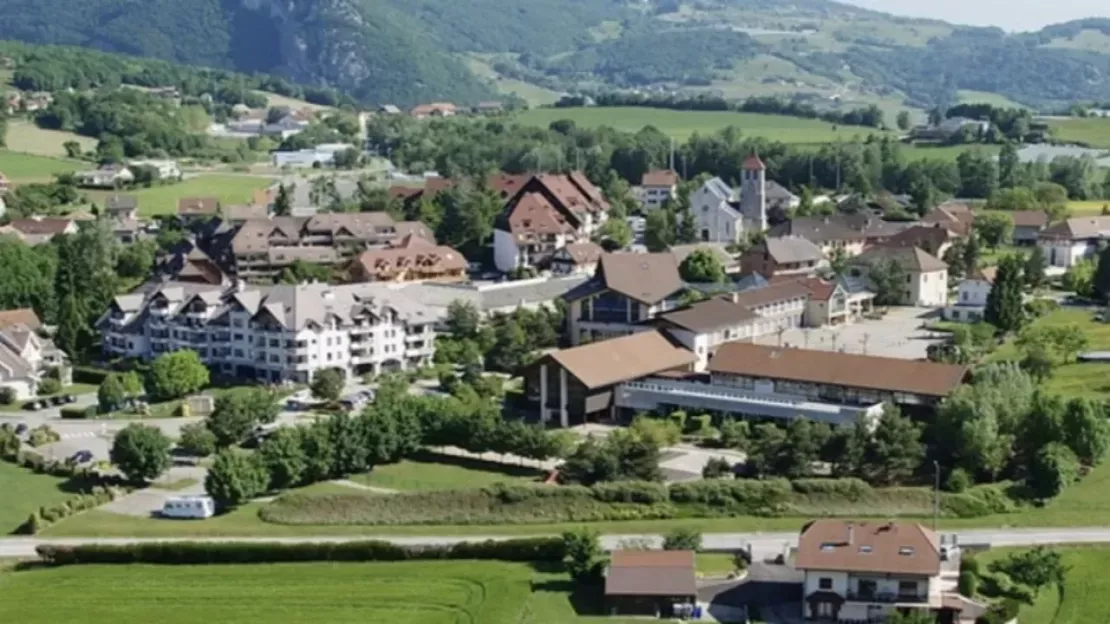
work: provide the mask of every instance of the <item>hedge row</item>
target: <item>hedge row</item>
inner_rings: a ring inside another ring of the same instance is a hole
[[[53,524],[71,516],[115,500],[118,491],[106,487],[96,486],[88,493],[74,495],[62,503],[48,507],[42,507],[37,511],[32,513],[25,522],[15,530],[15,534],[34,535]]]
[[[75,366],[72,370],[72,379],[73,383],[79,383],[99,386],[111,371],[85,366]]]
[[[68,546],[45,544],[35,548],[42,562],[52,565],[97,564],[156,564],[179,565],[212,564],[246,564],[319,561],[390,561],[444,559],[462,559],[516,561],[562,561],[565,554],[563,542],[559,537],[517,539],[500,541],[463,542],[450,545],[428,546],[401,545],[379,540],[371,540],[334,543],[220,542],[161,542],[129,544]]]
[[[60,418],[69,420],[80,419],[90,419],[95,418],[98,414],[96,406],[79,407],[77,406],[67,406],[60,409]]]

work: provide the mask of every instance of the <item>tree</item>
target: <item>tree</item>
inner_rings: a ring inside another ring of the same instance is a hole
[[[963,265],[964,275],[970,274],[979,267],[979,261],[981,257],[981,246],[978,236],[972,233],[968,238],[964,246]]]
[[[852,425],[839,427],[835,432],[830,443],[831,453],[835,458],[833,464],[833,474],[838,477],[853,477],[870,479],[867,474],[869,467],[867,463],[871,439],[870,425],[866,419],[860,417]]]
[[[905,304],[908,296],[906,287],[908,274],[906,270],[898,261],[892,260],[872,262],[868,275],[876,296],[874,301],[875,305],[884,306],[895,306]]]
[[[957,159],[957,167],[959,171],[960,181],[959,196],[971,198],[989,198],[998,186],[998,170],[993,156],[977,148],[962,151]]]
[[[995,191],[988,200],[986,207],[990,210],[1011,212],[1016,211],[1030,211],[1039,209],[1041,205],[1032,189],[1024,187],[1004,187]]]
[[[76,141],[70,140],[63,143],[63,147],[68,158],[73,159],[79,159],[82,155],[82,150],[81,145]]]
[[[984,243],[993,248],[1009,243],[1012,238],[1013,228],[1013,221],[1010,216],[1002,213],[983,213],[975,216],[974,227],[976,233]]]
[[[1074,452],[1063,444],[1054,442],[1046,445],[1035,455],[1029,467],[1029,475],[1027,479],[1027,484],[1031,491],[1039,498],[1043,500],[1048,500],[1058,495],[1078,478],[1079,462]]]
[[[181,427],[178,447],[188,454],[197,457],[206,457],[216,451],[216,437],[207,427],[205,423],[200,422],[187,424]]]
[[[903,110],[898,113],[896,120],[896,124],[899,129],[903,131],[909,130],[911,126],[911,117],[909,111]]]
[[[324,369],[318,369],[313,375],[310,387],[313,396],[318,399],[331,402],[335,402],[341,397],[345,384],[345,377],[343,371],[337,368],[326,368]]]
[[[1037,244],[1032,250],[1026,259],[1023,269],[1023,273],[1025,280],[1027,286],[1035,290],[1044,286],[1047,281],[1046,271],[1047,267],[1047,262],[1043,248]]]
[[[920,465],[925,456],[925,448],[921,441],[921,428],[893,405],[885,405],[880,420],[874,431],[871,455],[872,472],[876,481],[882,484],[900,484],[910,479]]]
[[[134,423],[124,428],[116,434],[110,452],[110,461],[131,481],[137,483],[152,481],[162,474],[171,464],[170,451],[173,443],[156,427]]]
[[[749,472],[756,476],[775,474],[779,461],[779,456],[786,443],[786,432],[778,426],[772,423],[763,423],[753,427],[751,440],[748,446],[748,452],[746,466]]]
[[[948,266],[948,272],[951,277],[962,278],[967,275],[967,269],[964,263],[965,246],[966,246],[964,239],[956,239],[944,252],[942,259]]]
[[[566,570],[575,582],[585,582],[594,581],[599,578],[604,560],[604,552],[601,547],[598,531],[592,529],[582,528],[577,530],[564,532],[562,536],[565,556],[564,561]]]
[[[301,484],[306,473],[308,461],[303,447],[301,427],[283,427],[273,432],[260,446],[258,452],[269,476],[269,489],[282,490]]]
[[[1097,267],[1094,274],[1092,282],[1092,288],[1095,295],[1104,302],[1110,301],[1110,246],[1106,246],[1099,252]]]
[[[1058,364],[1058,362],[1044,345],[1035,345],[1026,350],[1023,357],[1020,361],[1020,367],[1032,377],[1040,382],[1046,381],[1052,377]]]
[[[1024,281],[1022,274],[1022,262],[1017,256],[1007,256],[1000,261],[992,288],[988,296],[983,319],[1003,332],[1010,332],[1019,330],[1025,322],[1024,306],[1022,296]]]
[[[494,325],[494,344],[486,360],[487,368],[491,370],[513,373],[533,360],[533,351],[532,344],[517,318],[510,316],[498,320]]]
[[[1017,147],[1013,142],[1007,141],[1001,147],[998,160],[999,176],[999,186],[1003,189],[1008,189],[1018,186],[1021,164]]]
[[[99,411],[105,413],[116,411],[125,402],[125,392],[121,376],[115,373],[110,373],[104,379],[98,388],[97,394]]]
[[[134,241],[121,249],[116,262],[116,271],[120,276],[128,278],[144,278],[149,275],[154,268],[158,247],[156,241],[149,239]]]
[[[1088,259],[1083,259],[1072,264],[1066,271],[1062,280],[1062,285],[1065,290],[1073,292],[1079,297],[1090,298],[1095,298],[1094,285],[1095,266],[1093,262]]]
[[[221,509],[233,508],[249,501],[265,492],[269,481],[269,476],[260,454],[252,454],[238,449],[228,448],[217,453],[205,479],[205,490]]]
[[[820,439],[816,431],[817,426],[810,420],[806,418],[795,418],[790,421],[786,428],[785,438],[779,447],[774,467],[775,474],[794,479],[807,477],[812,474],[813,464],[818,460],[821,449],[825,441]]]
[[[728,416],[721,424],[719,428],[720,438],[721,445],[726,448],[745,450],[751,435],[750,424],[745,420],[737,420]]]
[[[1069,400],[1063,413],[1061,424],[1063,442],[1073,451],[1081,462],[1089,466],[1094,466],[1101,462],[1110,446],[1110,425],[1103,405],[1090,398],[1076,397]]]
[[[645,246],[652,252],[660,252],[665,251],[675,243],[675,232],[674,227],[665,210],[656,210],[648,213],[645,222],[644,238]]]
[[[664,535],[663,546],[663,550],[685,550],[697,552],[701,549],[702,543],[702,533],[696,529],[679,527],[669,532]]]
[[[633,234],[631,227],[625,219],[610,217],[602,226],[599,230],[597,235],[603,245],[612,250],[618,250],[627,248],[633,241]]]
[[[201,390],[209,384],[209,370],[200,359],[196,352],[190,349],[185,349],[162,354],[151,363],[148,379],[149,394],[157,400],[166,400],[180,398]]]
[[[473,303],[461,300],[455,300],[449,304],[447,311],[446,326],[451,336],[457,339],[472,339],[476,337],[481,323],[481,316],[479,311]]]
[[[683,279],[689,282],[700,283],[720,283],[725,281],[726,277],[725,269],[719,258],[710,249],[696,249],[683,260],[679,267],[679,272]]]
[[[988,568],[991,572],[1004,574],[1015,582],[1031,588],[1036,591],[1050,585],[1062,586],[1067,570],[1063,563],[1062,557],[1059,552],[1043,546],[1038,546],[1028,550],[1011,554],[1004,558],[992,561]]]
[[[287,188],[284,184],[280,184],[274,199],[274,214],[277,216],[288,216],[292,214],[292,207],[291,188]]]
[[[82,225],[77,233],[57,236],[50,241],[57,258],[53,289],[57,305],[57,328],[55,340],[59,347],[73,358],[80,360],[94,347],[99,337],[95,331],[96,321],[116,295],[119,278],[116,273],[116,256],[118,249],[113,233],[104,219]]]
[[[280,410],[275,395],[266,389],[257,388],[233,390],[216,398],[213,411],[206,420],[206,426],[215,435],[217,447],[222,448],[243,442],[258,425],[274,422]]]

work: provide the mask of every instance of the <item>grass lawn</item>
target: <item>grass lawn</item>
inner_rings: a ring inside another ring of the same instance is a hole
[[[9,124],[6,136],[6,144],[9,150],[42,156],[61,157],[66,157],[65,143],[69,141],[75,141],[80,144],[83,152],[94,150],[98,141],[94,138],[84,136],[69,132],[39,128],[34,123],[26,121],[17,121]]]
[[[1110,363],[1072,363],[1063,365],[1057,368],[1053,376],[1045,385],[1048,389],[1069,396],[1086,396],[1105,399],[1110,397]],[[1110,349],[1110,325],[1093,320],[1093,312],[1086,310],[1064,308],[1035,321],[1037,325],[1078,325],[1088,337],[1091,350],[1101,350]],[[997,361],[1020,358],[1018,351],[1012,341],[1003,345],[989,356],[989,360]]]
[[[622,621],[603,617],[580,617],[574,609],[584,601],[570,597],[571,584],[564,573],[539,573],[528,564],[466,561],[431,561],[386,563],[302,563],[294,564],[173,566],[127,565],[44,568],[4,573],[0,580],[0,621],[27,624],[78,621],[88,624],[113,624],[119,621],[176,623],[213,622],[259,623],[282,622],[429,624],[517,624],[521,622],[552,624],[581,624]]]
[[[1110,200],[1091,200],[1089,201],[1072,201],[1068,203],[1068,211],[1072,217],[1078,217],[1092,215],[1099,215],[1104,207],[1110,206]]]
[[[22,153],[4,149],[0,151],[0,171],[13,183],[44,182],[52,181],[55,174],[72,172],[88,166],[88,163],[77,161],[45,157],[32,154]]]
[[[706,577],[724,577],[736,570],[735,561],[735,555],[731,553],[696,553],[696,568],[699,575]]]
[[[520,483],[535,482],[542,478],[543,473],[533,469],[455,457],[428,454],[415,458],[405,460],[395,464],[381,466],[368,473],[352,476],[350,480],[367,485],[403,491],[439,490],[483,487],[501,482],[515,482]]]
[[[1081,143],[1096,149],[1110,149],[1110,119],[1094,117],[1086,118],[1073,118],[1048,121],[1049,126],[1055,139],[1064,143],[1072,142]]]
[[[583,127],[609,126],[622,131],[635,132],[649,125],[678,140],[685,140],[695,133],[708,134],[734,125],[746,136],[759,136],[786,143],[827,143],[835,140],[883,133],[878,129],[843,125],[835,126],[827,122],[786,116],[722,111],[682,111],[636,107],[590,107],[586,108],[540,108],[519,113],[518,120],[522,123],[546,128],[553,120],[569,119]]]
[[[127,192],[138,198],[140,214],[146,216],[175,213],[179,198],[216,196],[223,204],[239,204],[250,203],[252,191],[266,188],[273,181],[269,178],[245,175],[203,174],[180,183]],[[92,201],[102,204],[109,191],[92,191],[87,193]]]
[[[908,158],[921,160],[932,159],[944,160],[955,162],[959,155],[968,150],[978,149],[991,154],[997,154],[1000,150],[1000,146],[986,145],[963,145],[941,146],[917,145],[903,145],[903,151]]]
[[[1103,624],[1110,621],[1110,578],[1104,572],[1110,564],[1110,548],[1105,545],[1055,548],[1062,554],[1067,571],[1062,593],[1052,586],[1042,589],[1031,606],[1023,606],[1018,621],[1040,624]],[[984,563],[1003,557],[1020,549],[1000,549],[990,551],[980,556]]]
[[[90,384],[75,383],[69,386],[65,386],[60,392],[55,395],[49,395],[37,397],[26,401],[21,401],[11,404],[0,404],[0,412],[15,412],[22,411],[24,405],[31,401],[53,396],[70,394],[75,395],[88,394],[97,392],[98,386]]]
[[[199,480],[192,478],[184,478],[173,481],[158,481],[151,483],[151,487],[163,490],[174,491],[180,491],[190,487],[199,483]]]
[[[42,475],[9,463],[0,461],[0,525],[0,535],[8,534],[24,522],[32,512],[43,506],[49,506],[62,502],[72,495],[66,490],[67,479],[47,475]]]

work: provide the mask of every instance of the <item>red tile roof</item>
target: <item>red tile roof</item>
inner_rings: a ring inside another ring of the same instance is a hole
[[[655,170],[644,173],[641,184],[642,186],[665,187],[670,187],[678,184],[678,174],[672,170]]]
[[[858,522],[824,519],[808,524],[800,535],[795,567],[801,570],[832,571],[933,576],[940,574],[940,544],[936,533],[916,523],[872,522]]]
[[[758,155],[753,153],[744,160],[741,167],[746,170],[765,170],[766,168],[764,162],[760,159]]]

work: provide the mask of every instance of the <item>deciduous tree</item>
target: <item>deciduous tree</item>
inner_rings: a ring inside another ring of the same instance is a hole
[[[205,388],[209,383],[209,370],[200,359],[195,351],[186,349],[161,354],[152,362],[148,378],[148,392],[154,399],[165,400],[180,398]]]
[[[110,452],[110,461],[132,482],[145,482],[154,480],[170,466],[170,450],[173,444],[158,428],[135,423],[124,428],[116,434]]]
[[[219,507],[223,509],[233,508],[249,501],[265,492],[269,482],[269,476],[261,456],[257,453],[253,454],[235,448],[228,448],[217,453],[205,479],[205,489]]]

